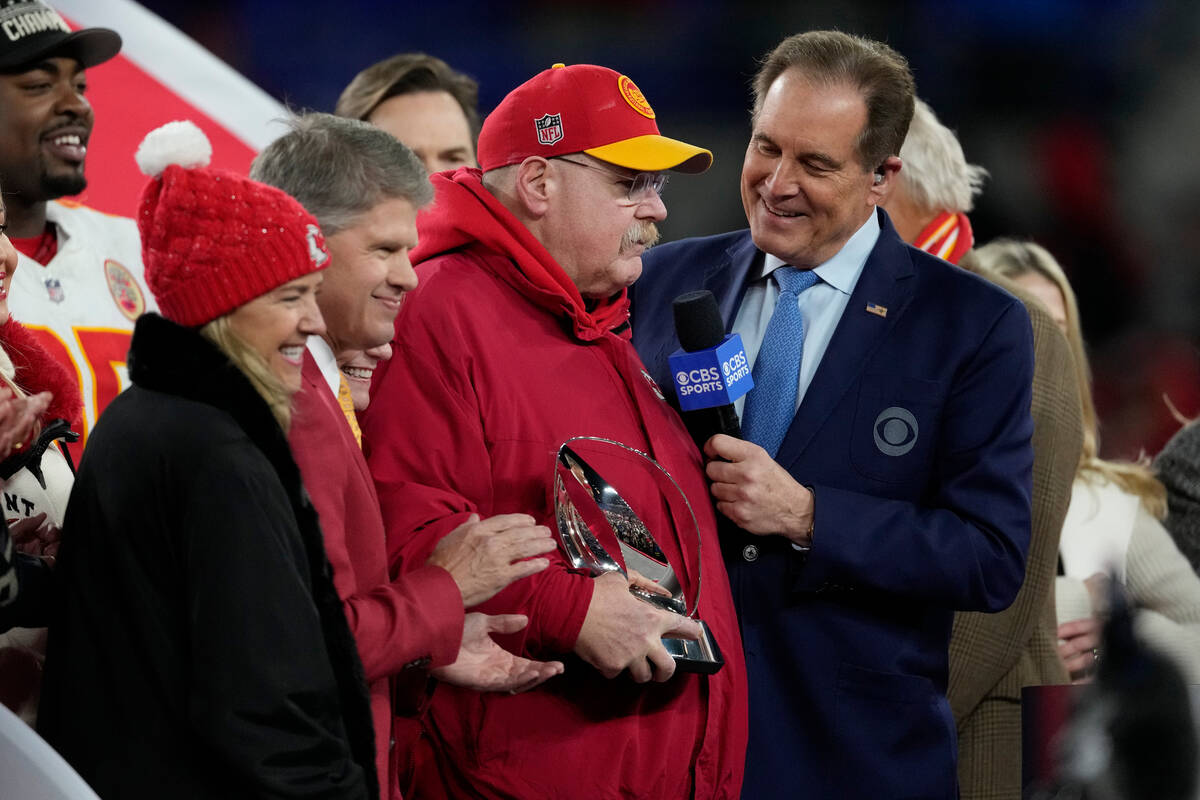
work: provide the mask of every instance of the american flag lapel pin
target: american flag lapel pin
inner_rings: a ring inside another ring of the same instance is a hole
[[[886,318],[887,314],[887,308],[875,303],[868,303],[865,310],[882,318]]]

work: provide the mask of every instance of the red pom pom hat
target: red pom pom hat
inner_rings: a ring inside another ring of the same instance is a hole
[[[142,194],[137,217],[141,238],[146,280],[164,317],[187,327],[200,327],[277,287],[329,265],[329,255],[317,221],[291,195],[227,170],[210,168],[211,146],[199,128],[189,121],[170,123],[147,134],[135,157],[143,172],[151,177]]]

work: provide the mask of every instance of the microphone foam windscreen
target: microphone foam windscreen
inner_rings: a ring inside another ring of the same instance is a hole
[[[689,353],[715,347],[721,343],[725,335],[724,324],[714,295],[709,290],[698,290],[679,295],[673,302],[673,308],[676,331],[682,348]]]

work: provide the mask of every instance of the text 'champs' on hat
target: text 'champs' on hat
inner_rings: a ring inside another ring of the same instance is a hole
[[[713,163],[711,151],[660,135],[652,107],[631,79],[605,67],[583,64],[567,66],[558,63],[511,91],[485,120],[478,141],[478,162],[484,171],[519,163],[532,155],[546,158],[582,152],[612,164],[637,171],[654,172],[668,170],[690,173],[702,173]]]
[[[105,28],[91,28],[73,31],[56,11],[39,0],[0,0],[0,72],[13,72],[29,67],[44,59],[55,57],[69,57],[79,61],[84,68],[90,68],[111,59],[121,50],[122,40],[116,32]]]

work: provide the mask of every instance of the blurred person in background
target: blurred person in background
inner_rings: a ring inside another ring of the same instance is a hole
[[[478,108],[478,84],[474,79],[452,68],[441,59],[421,53],[401,53],[377,63],[361,71],[342,92],[335,109],[337,115],[366,121],[390,133],[414,151],[429,173],[476,165],[476,143],[481,126],[481,118]]]
[[[4,394],[8,413],[22,404],[11,402],[37,395],[40,408],[34,430],[29,437],[8,443],[0,460],[0,482],[3,486],[3,515],[11,534],[10,546],[27,556],[43,557],[52,565],[57,552],[60,531],[74,475],[67,452],[60,447],[81,422],[81,400],[75,379],[39,345],[34,336],[9,313],[9,289],[18,264],[18,255],[3,231],[6,224],[4,204],[0,201],[0,393]],[[18,627],[0,634],[0,701],[28,723],[34,724],[45,652],[45,627]],[[49,612],[48,606],[36,610],[43,619]],[[23,604],[34,605],[29,592]]]
[[[519,658],[496,645],[489,633],[514,633],[524,625],[524,617],[464,614],[462,609],[482,603],[513,581],[544,569],[550,562],[537,556],[556,548],[549,531],[524,515],[501,515],[482,521],[473,517],[443,539],[424,565],[393,564],[390,578],[387,541],[378,498],[362,451],[351,386],[337,366],[373,348],[387,347],[404,296],[418,284],[408,254],[417,243],[416,214],[434,195],[425,171],[411,150],[384,131],[360,121],[313,112],[293,120],[288,131],[256,156],[250,177],[287,192],[315,216],[326,238],[330,259],[316,300],[326,324],[323,332],[309,338],[289,439],[306,487],[319,516],[334,579],[359,650],[371,694],[378,768],[385,798],[399,797],[413,736],[400,737],[391,719],[399,699],[405,708],[414,708],[425,693],[429,672],[471,689],[513,691],[529,688],[561,671],[561,664],[545,665]],[[402,698],[394,697],[393,683],[398,677],[415,689]]]
[[[0,37],[0,178],[4,183],[8,233],[19,253],[20,268],[11,284],[10,302],[16,317],[32,329],[46,350],[68,369],[84,400],[81,433],[84,442],[100,413],[123,387],[125,363],[135,319],[154,303],[145,290],[139,236],[133,220],[99,212],[63,198],[86,189],[85,162],[94,124],[94,111],[86,98],[87,70],[115,57],[123,45],[119,34],[106,28],[89,28],[73,32],[57,13],[39,0],[14,0],[0,6],[0,26],[8,34]],[[71,447],[73,454],[81,452],[82,442]]]
[[[1194,570],[1200,573],[1200,420],[1194,420],[1184,425],[1168,442],[1154,460],[1154,470],[1166,489],[1168,513],[1164,523],[1180,550],[1190,562]]]
[[[899,155],[904,166],[896,176],[892,191],[882,204],[901,238],[918,248],[956,264],[973,245],[974,237],[967,215],[988,174],[985,168],[967,163],[961,146],[953,131],[944,126],[927,103],[916,97],[912,121]]]
[[[1068,338],[1082,391],[1080,395],[1084,437],[1060,544],[1061,566],[1055,589],[1060,654],[1074,681],[1089,680],[1102,656],[1100,631],[1107,608],[1109,574],[1122,585],[1137,610],[1134,621],[1137,634],[1177,662],[1190,683],[1200,683],[1200,580],[1161,523],[1167,511],[1165,489],[1146,464],[1108,461],[1098,457],[1099,425],[1090,394],[1090,376],[1076,298],[1063,270],[1049,252],[1035,243],[1001,238],[977,249],[972,256],[981,274],[1004,276],[1043,302]]]
[[[102,797],[146,797],[169,794],[192,797],[378,798],[370,706],[355,645],[325,555],[320,526],[287,443],[292,396],[300,389],[306,338],[325,330],[315,296],[330,258],[316,220],[289,195],[231,172],[207,167],[212,146],[192,123],[174,122],[148,134],[138,151],[138,164],[150,177],[137,212],[148,279],[164,315],[146,314],[137,323],[132,343],[132,387],[112,402],[83,457],[68,509],[58,564],[58,597],[52,621],[39,731]]]
[[[1031,537],[1024,580],[1012,605],[998,613],[959,612],[955,616],[949,647],[949,677],[947,694],[958,728],[960,797],[964,800],[1018,800],[1022,795],[1022,746],[1021,697],[1024,686],[1065,684],[1070,680],[1057,649],[1057,624],[1053,601],[1059,543],[1083,436],[1078,386],[1071,351],[1064,335],[1040,303],[1015,286],[1002,284],[1024,303],[1032,325],[1034,348],[1031,415],[1034,421]],[[970,270],[971,252],[966,253],[959,263]]]
[[[1022,792],[1021,691],[1024,686],[1067,683],[1068,677],[1057,651],[1057,624],[1051,602],[1061,533],[1082,438],[1078,392],[1070,349],[1063,335],[1042,305],[1011,285],[1006,287],[1023,301],[1032,325],[1034,348],[1031,415],[1034,422],[1033,453],[1032,527],[1024,580],[1013,604],[999,613],[956,612],[949,647],[948,697],[958,730],[960,796],[966,800],[1018,800]],[[955,133],[940,123],[929,105],[916,98],[913,119],[901,150],[902,170],[896,175],[894,191],[882,203],[899,234],[909,243],[968,269],[973,236],[966,216],[987,172],[967,163]]]

